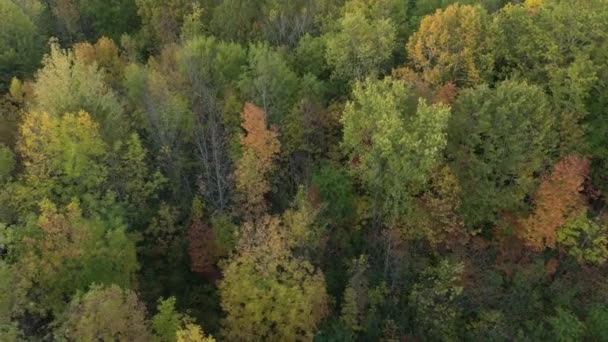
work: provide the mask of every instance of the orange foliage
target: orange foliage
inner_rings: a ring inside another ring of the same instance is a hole
[[[523,239],[528,246],[537,250],[541,250],[546,247],[554,248],[557,236],[556,231],[570,218],[582,214],[586,209],[585,196],[581,193],[584,189],[584,185],[589,176],[590,168],[590,161],[586,158],[572,155],[566,157],[555,165],[552,173],[543,179],[535,196],[535,210],[528,218],[520,221],[517,231],[519,237]]]
[[[105,72],[106,81],[112,84],[117,84],[122,81],[122,76],[127,63],[120,55],[119,49],[111,39],[106,37],[102,37],[94,44],[83,42],[75,44],[73,49],[76,59],[88,65],[95,63]]]
[[[277,155],[280,149],[277,132],[273,129],[267,129],[264,110],[250,103],[246,103],[242,113],[242,126],[248,134],[241,137],[241,142],[243,149],[243,154],[237,163],[235,173],[237,190],[241,196],[241,201],[243,205],[245,212],[256,215],[262,213],[265,209],[264,196],[270,189],[269,174],[273,168],[273,162]]]
[[[450,105],[451,106],[454,102],[456,98],[458,91],[458,87],[453,83],[449,82],[436,90],[433,103],[442,103],[446,105]]]
[[[243,122],[242,127],[246,130],[247,134],[240,139],[244,147],[253,151],[260,158],[260,162],[264,164],[270,163],[274,157],[279,151],[279,147],[276,130],[272,129],[268,130],[266,126],[266,121],[265,112],[260,108],[250,103],[246,103],[243,110],[242,115]]]

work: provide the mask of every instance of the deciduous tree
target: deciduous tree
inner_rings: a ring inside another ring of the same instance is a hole
[[[56,338],[71,341],[92,341],[96,340],[105,341],[117,340],[142,341],[151,341],[152,337],[146,316],[145,307],[139,300],[135,293],[129,290],[124,290],[116,285],[110,285],[106,287],[96,285],[83,295],[76,296],[58,321],[59,327],[55,335]]]
[[[536,183],[535,174],[544,169],[554,153],[554,141],[552,133],[554,126],[554,118],[542,89],[524,82],[507,81],[500,83],[494,90],[484,85],[462,91],[455,104],[449,130],[448,154],[451,161],[450,166],[460,182],[462,203],[460,211],[468,225],[473,226],[495,221],[497,213],[522,210],[525,206],[524,199],[533,192]]]
[[[109,142],[122,138],[125,131],[129,126],[129,122],[123,115],[123,108],[115,94],[104,81],[105,76],[96,64],[89,64],[84,60],[77,59],[72,50],[62,50],[57,43],[52,43],[50,52],[43,60],[43,67],[38,71],[33,87],[34,99],[29,110],[48,113],[52,116],[57,117],[66,113],[75,113],[81,111],[87,111],[101,127],[105,139]]]
[[[62,116],[53,116],[47,113],[31,112],[24,116],[20,129],[20,138],[17,148],[21,155],[24,168],[23,181],[26,187],[22,195],[26,205],[23,209],[29,208],[45,198],[64,204],[69,203],[73,197],[82,198],[89,196],[97,197],[101,196],[102,185],[106,182],[108,171],[105,161],[107,156],[107,146],[101,139],[98,126],[87,113],[81,112],[76,115],[68,113]]]
[[[414,307],[417,313],[416,320],[420,325],[418,327],[419,331],[429,338],[450,341],[458,339],[457,330],[457,323],[459,318],[460,312],[458,304],[458,300],[463,291],[462,278],[464,267],[462,264],[454,264],[444,259],[440,264],[427,270],[419,283],[415,284],[409,296],[410,301]]]
[[[289,250],[285,232],[279,219],[266,216],[259,219],[255,225],[247,224],[241,229],[242,239],[237,254],[225,266],[223,279],[219,286],[222,306],[227,315],[224,324],[223,336],[229,340],[261,340],[273,341],[296,340],[312,340],[316,328],[327,312],[327,298],[323,273],[307,261],[294,257]]]
[[[367,77],[374,77],[386,67],[395,45],[396,33],[395,24],[386,13],[374,13],[366,1],[351,1],[345,5],[342,15],[338,21],[338,26],[336,30],[327,34],[327,42],[326,59],[333,68],[333,76],[343,81],[362,81]]]
[[[270,189],[270,185],[269,176],[274,166],[274,160],[280,149],[276,131],[266,127],[266,117],[264,111],[260,108],[250,103],[246,103],[243,109],[242,115],[243,121],[242,125],[247,134],[241,137],[241,141],[243,150],[243,154],[237,162],[235,173],[236,179],[236,188],[240,195],[244,210],[254,216],[262,213],[266,207],[264,196]]]
[[[492,65],[492,56],[488,48],[486,35],[489,23],[489,19],[485,10],[480,5],[475,6],[454,4],[449,6],[444,10],[438,9],[435,13],[424,18],[421,22],[418,31],[411,36],[407,46],[407,51],[415,67],[422,72],[424,80],[434,86],[439,86],[451,81],[458,86],[468,86],[481,83],[488,78]]]
[[[73,202],[64,208],[58,208],[49,201],[43,201],[39,218],[24,231],[21,238],[15,242],[13,248],[22,276],[26,281],[29,299],[36,298],[36,308],[42,312],[49,310],[58,315],[65,306],[65,299],[69,298],[78,291],[86,291],[93,284],[115,284],[129,289],[134,283],[134,273],[138,267],[135,250],[135,244],[125,231],[125,227],[118,217],[108,221],[97,215],[90,218],[84,218],[78,203]]]
[[[38,34],[36,26],[28,16],[11,0],[0,0],[0,17],[4,18],[0,24],[0,91],[4,91],[8,88],[11,78],[15,76],[23,79],[26,76],[33,72],[36,67],[42,52],[41,38]]]
[[[353,91],[353,100],[347,103],[342,119],[344,127],[344,144],[348,150],[356,170],[371,192],[377,204],[389,218],[395,219],[404,212],[411,195],[421,190],[431,171],[436,166],[446,142],[446,131],[450,112],[449,108],[442,105],[428,105],[424,99],[416,99],[412,90],[403,82],[388,77],[381,81],[368,80],[356,84]]]
[[[558,162],[554,167],[552,173],[545,177],[540,184],[535,196],[534,212],[520,223],[521,227],[518,233],[525,242],[534,249],[541,250],[546,247],[554,248],[558,237],[558,230],[567,222],[585,213],[586,209],[585,197],[582,193],[584,185],[588,180],[590,169],[590,164],[588,159],[574,155],[570,155]]]

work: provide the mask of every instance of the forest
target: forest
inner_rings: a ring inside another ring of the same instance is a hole
[[[0,0],[0,341],[130,342],[301,341],[608,341],[608,87],[608,0]]]

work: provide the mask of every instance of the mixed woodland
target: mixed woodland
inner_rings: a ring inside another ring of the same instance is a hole
[[[608,27],[608,0],[0,0],[0,341],[120,341],[195,342],[234,341],[608,341]]]

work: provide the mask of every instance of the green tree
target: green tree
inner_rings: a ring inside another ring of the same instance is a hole
[[[272,124],[280,123],[285,116],[289,113],[297,98],[299,80],[296,73],[292,71],[283,55],[266,44],[254,44],[249,47],[248,59],[249,65],[248,69],[241,76],[239,87],[246,99],[258,105],[267,113],[268,121]]]
[[[367,275],[369,264],[366,256],[362,256],[353,260],[349,270],[350,276],[347,286],[344,292],[344,296],[340,318],[346,326],[353,332],[361,331],[366,323],[365,321],[369,303],[368,293],[369,289],[369,280]]]
[[[184,47],[177,53],[177,61],[180,72],[187,81],[187,87],[186,91],[189,95],[190,107],[194,117],[194,142],[202,176],[201,181],[204,185],[201,189],[206,202],[209,206],[223,210],[230,203],[234,185],[234,181],[230,177],[233,165],[230,153],[231,143],[237,140],[238,124],[237,119],[238,109],[234,110],[227,108],[231,105],[229,99],[234,91],[237,82],[247,61],[246,51],[238,44],[222,42],[212,37],[197,37],[185,43]]]
[[[20,282],[27,289],[30,300],[36,298],[35,308],[43,312],[49,310],[58,315],[65,306],[65,299],[70,297],[78,291],[85,291],[93,284],[117,284],[126,288],[133,286],[134,274],[138,267],[134,242],[125,231],[125,227],[119,218],[105,219],[100,215],[94,215],[89,218],[84,218],[78,203],[72,202],[64,208],[58,208],[49,201],[43,201],[40,206],[41,213],[37,220],[29,224],[18,236],[11,248],[22,278]]]
[[[525,208],[524,198],[534,190],[536,182],[535,174],[544,169],[550,161],[554,146],[553,137],[551,131],[554,127],[554,118],[542,89],[522,82],[504,81],[493,90],[484,85],[462,91],[455,104],[449,128],[448,151],[452,169],[458,178],[462,189],[462,201],[461,212],[468,224],[474,226],[493,221],[501,211],[513,212]]]
[[[596,52],[605,44],[608,18],[606,11],[597,9],[607,7],[602,1],[558,1],[548,0],[537,6],[529,5],[507,5],[495,15],[491,30],[491,43],[496,62],[496,75],[498,79],[520,78],[543,87],[550,96],[551,104],[558,117],[560,141],[560,147],[563,153],[583,150],[583,134],[581,123],[588,113],[585,103],[594,89],[598,89],[598,68],[606,62],[605,54]]]
[[[17,277],[13,276],[16,270],[3,260],[0,260],[0,337],[9,341],[21,341],[22,334],[17,323],[16,317],[23,309],[22,305],[25,301],[21,297],[23,293],[21,288],[18,286]],[[5,234],[4,228],[0,223],[0,237],[5,238],[3,235]],[[4,242],[0,241],[0,248],[4,248]]]
[[[608,258],[608,231],[603,223],[588,218],[584,213],[573,219],[562,227],[557,233],[557,239],[560,244],[567,248],[569,254],[576,258],[581,263],[587,262],[600,265],[605,263]]]
[[[123,34],[127,34],[132,32],[139,28],[140,20],[137,13],[137,8],[136,1],[130,0],[80,0],[79,7],[86,36],[90,39],[95,39],[105,35],[117,41]]]
[[[312,182],[318,191],[320,199],[324,206],[320,214],[329,220],[337,224],[345,223],[352,219],[355,213],[354,202],[355,193],[354,192],[354,186],[352,178],[345,170],[336,165],[325,163],[313,174]]]
[[[410,301],[414,307],[417,314],[415,320],[419,325],[418,330],[428,338],[433,340],[452,341],[458,340],[458,322],[460,313],[458,301],[463,292],[462,277],[464,270],[464,264],[455,264],[443,259],[437,266],[430,268],[424,272],[421,280],[415,284],[409,296]]]
[[[42,45],[35,25],[31,20],[13,0],[0,0],[0,15],[3,19],[0,25],[0,92],[4,92],[8,88],[11,78],[15,76],[23,79],[34,71],[42,54]]]
[[[608,325],[608,310],[605,305],[596,304],[591,306],[587,314],[585,322],[586,328],[586,332],[585,337],[591,340],[602,341],[607,341]]]
[[[14,169],[15,165],[15,158],[14,154],[8,147],[3,144],[0,144],[0,182],[6,181],[10,178],[11,174]]]
[[[548,318],[547,321],[551,329],[552,340],[562,342],[581,340],[584,334],[585,326],[574,314],[567,310],[561,308],[557,308],[556,315]]]
[[[265,1],[261,1],[256,3],[246,0],[225,0],[218,3],[218,5],[212,9],[212,18],[210,22],[210,28],[214,35],[226,41],[233,41],[244,44],[248,42],[254,41],[261,36],[261,28],[256,24],[262,17],[262,6]]]
[[[413,90],[403,82],[388,77],[381,81],[368,80],[356,84],[353,91],[353,100],[347,103],[342,119],[344,127],[344,145],[348,149],[357,173],[365,183],[372,194],[376,203],[390,219],[397,219],[404,211],[413,194],[422,189],[430,173],[439,161],[447,140],[446,131],[450,112],[449,108],[442,105],[428,105],[424,99],[416,99]]]
[[[123,113],[123,109],[118,98],[105,82],[105,76],[96,64],[89,64],[82,60],[76,58],[72,50],[62,50],[57,43],[52,43],[50,52],[43,60],[43,67],[38,71],[33,87],[34,98],[29,110],[48,113],[52,116],[57,117],[66,113],[76,113],[80,111],[87,111],[101,127],[105,140],[110,142],[123,138],[125,130],[131,125]]]
[[[149,154],[139,137],[136,133],[132,133],[124,142],[119,142],[115,144],[107,162],[111,167],[111,172],[108,173],[108,184],[115,193],[119,201],[124,204],[128,221],[138,227],[142,226],[144,222],[147,222],[152,214],[154,201],[158,198],[159,191],[163,189],[167,180],[159,171],[153,172],[151,168],[148,164],[149,158]]]
[[[315,16],[320,15],[319,11],[323,9],[317,1],[301,0],[288,1],[276,0],[265,0],[262,6],[262,18],[264,18],[263,29],[264,35],[269,42],[274,45],[281,45],[294,46],[303,35],[309,32],[312,32],[315,27]]]
[[[200,326],[193,324],[187,324],[184,328],[176,332],[176,342],[217,342],[212,336],[206,337]]]
[[[395,24],[386,13],[372,10],[371,5],[381,1],[370,1],[369,5],[366,1],[351,1],[345,5],[343,13],[338,22],[338,26],[335,31],[328,33],[326,37],[327,42],[326,57],[328,63],[333,69],[333,76],[338,79],[346,81],[362,81],[369,76],[374,77],[388,66],[395,45],[396,35],[396,29]]]
[[[193,11],[194,6],[198,3],[197,1],[181,0],[168,2],[161,0],[135,0],[137,7],[137,12],[141,19],[143,31],[153,45],[157,49],[161,46],[170,43],[174,43],[178,41],[183,23],[184,17]]]
[[[71,341],[113,341],[117,340],[140,341],[150,341],[152,337],[145,314],[145,306],[139,300],[134,292],[122,289],[116,285],[110,285],[106,287],[95,285],[83,295],[77,295],[57,321],[58,328],[55,334],[56,338]]]
[[[141,119],[139,127],[144,131],[147,138],[145,142],[153,156],[152,165],[159,170],[169,179],[171,185],[170,190],[175,193],[181,191],[189,191],[185,188],[184,181],[185,173],[187,169],[187,154],[185,147],[192,136],[193,116],[189,109],[187,97],[176,85],[181,78],[176,70],[172,69],[166,70],[161,56],[161,60],[151,59],[146,67],[134,63],[126,67],[124,85],[126,89],[127,97],[135,107]]]
[[[171,297],[164,300],[159,299],[157,306],[157,313],[151,318],[151,325],[155,335],[155,339],[162,342],[175,342],[177,338],[176,334],[189,319],[188,317],[178,312],[175,307],[176,300],[175,297]]]

